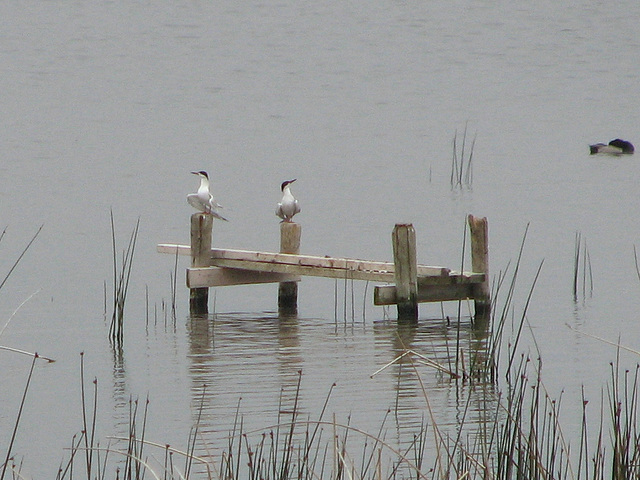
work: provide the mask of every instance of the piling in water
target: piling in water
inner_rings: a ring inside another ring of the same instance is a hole
[[[191,216],[191,227],[190,231],[191,243],[191,267],[209,267],[211,263],[212,229],[214,216],[203,213],[196,213]],[[190,313],[199,315],[204,314],[208,314],[208,287],[201,288],[190,288]]]
[[[485,280],[475,286],[474,298],[475,314],[477,318],[486,318],[490,315],[491,309],[491,304],[489,282],[488,232],[488,223],[486,217],[479,218],[469,214],[468,221],[470,231],[471,245],[472,272],[485,273]]]
[[[282,222],[280,225],[280,253],[293,254],[300,254],[301,227],[299,224],[292,222]],[[298,286],[296,281],[291,282],[280,282],[278,292],[278,310],[280,314],[289,315],[297,315],[297,306]]]
[[[396,224],[392,234],[393,251],[395,271],[395,278],[397,302],[398,321],[410,321],[414,322],[418,320],[417,283],[417,271],[416,238],[415,230],[412,224]]]

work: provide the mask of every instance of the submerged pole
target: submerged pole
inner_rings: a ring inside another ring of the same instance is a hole
[[[416,322],[418,318],[417,287],[417,268],[416,245],[416,237],[415,230],[412,224],[396,224],[392,233],[393,253],[394,258],[398,321],[409,321]]]
[[[489,282],[489,267],[488,244],[488,223],[486,217],[479,218],[469,214],[468,221],[470,231],[471,245],[471,249],[472,271],[478,273],[484,273],[485,277],[484,281],[474,287],[474,299],[475,313],[476,317],[488,317],[491,311],[491,304]]]
[[[282,222],[280,225],[280,253],[293,254],[300,254],[301,229],[301,225],[293,222]],[[298,286],[296,281],[279,282],[278,297],[278,309],[280,314],[291,315],[297,315],[297,306]]]
[[[196,213],[191,216],[191,227],[190,231],[191,243],[191,267],[209,267],[211,263],[212,230],[213,222],[213,215],[202,213]],[[190,314],[208,314],[208,293],[209,289],[205,287],[199,288],[190,288]]]

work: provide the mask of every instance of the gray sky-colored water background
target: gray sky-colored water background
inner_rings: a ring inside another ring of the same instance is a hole
[[[299,290],[299,319],[287,323],[276,316],[276,285],[225,287],[211,292],[209,320],[190,320],[184,274],[189,259],[179,258],[175,318],[170,313],[173,257],[156,253],[157,243],[188,243],[191,209],[184,198],[198,187],[191,170],[207,170],[228,222],[214,224],[214,246],[276,252],[279,244],[279,220],[274,214],[282,180],[297,178],[292,190],[301,203],[302,253],[391,261],[391,232],[395,223],[412,222],[417,232],[419,263],[459,268],[466,213],[489,218],[491,275],[495,277],[514,264],[528,224],[512,317],[521,315],[538,266],[544,261],[529,307],[520,349],[544,360],[543,376],[551,396],[566,392],[566,403],[579,398],[582,385],[591,399],[599,399],[616,349],[593,335],[640,350],[640,284],[634,262],[634,246],[640,242],[638,156],[589,156],[588,144],[621,137],[640,145],[640,38],[637,32],[640,2],[576,2],[394,1],[268,1],[74,2],[17,0],[0,3],[0,227],[7,229],[0,243],[0,273],[6,274],[41,224],[42,231],[0,292],[0,327],[0,344],[53,357],[56,363],[37,362],[14,447],[27,478],[52,478],[74,434],[81,430],[80,353],[84,352],[85,380],[98,379],[98,433],[103,437],[126,434],[130,398],[150,398],[147,439],[183,446],[196,417],[202,385],[208,385],[201,432],[213,447],[228,433],[239,403],[249,430],[274,424],[282,391],[291,396],[301,370],[300,409],[315,416],[334,382],[329,411],[363,429],[376,432],[387,409],[401,400],[398,432],[420,423],[425,408],[414,377],[401,385],[393,368],[370,376],[400,353],[394,310],[373,306],[372,287],[304,277]],[[108,338],[113,277],[110,210],[113,214],[119,253],[139,218],[140,224],[126,306],[123,350],[115,355]],[[0,349],[0,452],[6,452],[30,365],[30,358]],[[458,303],[420,305],[420,324],[405,340],[423,355],[439,357],[448,334],[443,316],[457,317]],[[421,374],[442,425],[455,424],[457,386],[426,369]],[[451,187],[452,139],[466,128],[473,145],[473,182],[460,188]],[[594,290],[574,299],[572,288],[576,231],[587,245]],[[637,364],[637,356],[623,353],[623,363]]]

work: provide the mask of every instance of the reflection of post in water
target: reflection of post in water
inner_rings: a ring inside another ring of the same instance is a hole
[[[468,434],[477,444],[489,445],[492,439],[483,437],[496,418],[496,407],[499,400],[491,375],[478,374],[490,364],[486,358],[491,352],[491,346],[486,331],[478,332],[475,324],[468,319],[462,323],[458,334],[458,325],[449,324],[446,319],[423,320],[419,325],[412,323],[399,324],[394,328],[388,323],[374,329],[379,346],[386,345],[386,359],[392,358],[373,375],[386,375],[395,388],[395,400],[392,406],[400,446],[408,449],[415,442],[416,436],[434,435],[439,443],[444,437],[451,438],[461,434],[465,439]],[[461,365],[456,376],[456,362]]]
[[[123,349],[119,346],[112,346],[113,364],[113,370],[112,377],[113,385],[112,396],[116,413],[114,416],[116,431],[117,435],[124,435],[128,434],[130,417],[130,396],[127,385],[127,375]]]
[[[214,344],[214,321],[209,315],[190,315],[188,324],[189,344],[189,354],[194,358],[201,358],[210,359],[213,352]]]
[[[300,350],[299,322],[295,315],[283,315],[281,314],[278,319],[278,349],[277,354],[279,375],[281,380],[281,401],[283,411],[293,411],[298,403],[299,391],[302,372],[303,361]]]
[[[196,455],[206,457],[211,454],[211,449],[217,452],[229,448],[226,440],[221,443],[220,438],[234,433],[234,424],[246,414],[255,422],[251,409],[258,405],[262,411],[273,412],[273,418],[259,420],[259,425],[277,423],[279,414],[283,415],[281,420],[286,423],[301,410],[300,389],[302,378],[303,356],[300,347],[299,321],[296,316],[276,315],[257,316],[231,313],[211,315],[191,315],[188,319],[188,372],[190,385],[191,413],[193,420],[197,423],[200,438],[195,446]],[[234,437],[234,442],[240,442],[240,437]],[[250,409],[243,412],[245,406]]]
[[[493,383],[495,366],[493,340],[487,325],[488,320],[483,319],[482,325],[470,320],[465,322],[459,321],[453,326],[446,320],[436,319],[423,321],[420,325],[413,323],[398,324],[394,330],[394,335],[389,339],[393,358],[383,367],[377,371],[376,375],[388,367],[393,367],[392,371],[396,372],[397,391],[398,397],[409,398],[423,395],[423,375],[432,375],[435,371],[435,379],[439,382],[445,382],[449,379],[458,382],[488,385]]]
[[[188,368],[191,385],[190,391],[191,395],[192,417],[198,419],[197,427],[206,430],[213,428],[201,419],[202,412],[211,412],[216,395],[214,344],[214,329],[215,323],[213,318],[207,314],[201,315],[191,314],[188,318],[188,326],[187,330],[189,351],[188,358]]]

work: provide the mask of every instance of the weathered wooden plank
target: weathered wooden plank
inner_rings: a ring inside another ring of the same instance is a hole
[[[394,277],[395,267],[392,262],[382,262],[343,258],[316,256],[242,250],[211,248],[212,265],[233,268],[240,268],[257,271],[270,271],[284,273],[295,273],[301,275],[314,275],[313,268],[317,268],[327,270],[317,272],[316,276],[392,282]],[[419,276],[448,276],[450,272],[449,268],[434,266],[418,265],[417,272]],[[189,255],[190,251],[189,247],[184,245],[160,244],[156,247],[159,253]],[[273,267],[259,264],[279,264],[283,267],[277,266]],[[291,265],[292,269],[286,270]]]
[[[448,286],[460,284],[472,284],[476,285],[482,283],[485,279],[485,274],[472,272],[461,272],[453,271],[447,276],[418,276],[418,286]]]
[[[215,267],[207,268],[191,268],[187,269],[187,287],[192,288],[196,288],[226,286],[268,283],[291,282],[296,282],[300,281],[300,276],[277,273],[261,272]]]
[[[213,264],[222,266],[225,261],[233,262],[258,263],[277,263],[285,265],[308,267],[315,267],[333,270],[346,270],[354,272],[367,272],[393,275],[395,270],[393,262],[380,262],[355,259],[316,256],[239,250],[219,249],[212,249],[212,258]],[[419,275],[448,275],[449,269],[442,267],[419,266]],[[239,268],[240,263],[234,263],[234,267]],[[246,267],[258,270],[260,267]],[[343,272],[340,278],[345,277]],[[224,266],[232,266],[230,264]]]
[[[448,285],[424,285],[418,282],[417,302],[420,303],[461,300],[473,297],[475,283],[460,283]],[[375,286],[374,291],[374,305],[390,305],[397,304],[398,299],[396,285],[386,285],[382,286]]]
[[[187,270],[187,285],[191,288],[209,286],[224,286],[224,283],[216,283],[226,281],[231,278],[242,278],[242,282],[229,280],[229,285],[289,281],[300,281],[301,274],[297,272],[305,270],[305,267],[298,267],[294,269],[289,266],[277,266],[273,268],[280,268],[283,272],[270,272],[245,269],[221,267],[191,268]],[[449,276],[434,276],[418,277],[418,287],[451,287],[459,284],[465,285],[482,283],[484,274],[466,273],[461,274],[453,273]],[[309,276],[328,276],[319,274],[318,269],[313,269],[313,274]],[[392,282],[393,278],[387,274],[384,281]],[[285,272],[289,267],[296,272]],[[239,272],[236,277],[232,277],[233,272]],[[228,271],[224,274],[219,270]],[[267,274],[274,274],[270,278]],[[335,276],[331,278],[345,278]],[[254,283],[252,276],[256,279]]]
[[[191,250],[189,245],[172,244],[157,244],[157,252],[162,253],[174,255],[178,252],[178,255],[191,256]]]
[[[220,267],[232,268],[262,272],[279,273],[306,276],[312,276],[330,278],[362,280],[385,282],[393,282],[394,276],[392,272],[375,272],[364,270],[350,270],[338,268],[323,267],[311,265],[303,265],[292,263],[280,263],[262,262],[228,259],[212,259],[212,265]]]

